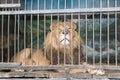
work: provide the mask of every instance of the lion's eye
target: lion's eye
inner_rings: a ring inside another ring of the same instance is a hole
[[[68,28],[68,29],[72,29],[70,28],[72,27]]]

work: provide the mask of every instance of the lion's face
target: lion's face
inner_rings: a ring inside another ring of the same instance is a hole
[[[56,41],[57,45],[63,46],[67,45],[66,46],[71,44],[73,41],[72,41],[75,35],[76,31],[75,32],[76,26],[74,23],[70,22],[64,22],[66,23],[62,22],[58,22],[60,23],[53,23],[50,28],[53,36],[55,39],[56,40],[58,41]]]

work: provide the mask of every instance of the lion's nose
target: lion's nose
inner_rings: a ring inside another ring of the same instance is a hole
[[[67,35],[69,33],[67,32],[66,33],[65,31],[61,33]]]

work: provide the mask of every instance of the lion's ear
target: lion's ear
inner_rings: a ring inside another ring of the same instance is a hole
[[[77,25],[73,22],[69,21],[65,23],[70,26],[71,26],[71,28],[75,30],[77,27]]]
[[[52,23],[50,26],[50,30],[54,30],[57,26],[57,23]]]
[[[73,24],[72,22],[73,26],[72,26],[74,30],[75,28],[76,30],[77,26],[74,22]]]

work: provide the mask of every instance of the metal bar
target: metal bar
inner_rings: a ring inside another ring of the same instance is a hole
[[[8,57],[7,62],[9,62],[10,58],[9,60],[10,56],[8,55],[10,55],[9,51],[10,53],[10,41],[9,43],[10,39],[10,15],[8,15],[8,23],[6,24],[8,24],[7,28],[8,26],[8,30],[7,33],[8,31],[7,37],[8,35],[7,41],[8,45],[7,43],[8,48],[7,46],[8,50],[7,57]]]
[[[44,0],[44,10],[46,10],[46,0]]]
[[[31,66],[33,63],[32,64],[33,59],[32,55],[33,49],[33,30],[32,26],[33,22],[33,15],[31,13],[30,18],[31,18],[30,21],[31,35],[31,55],[30,53],[31,57]]]
[[[40,0],[38,0],[38,2],[37,6],[38,4],[37,8],[39,11],[40,7]]]
[[[109,21],[110,17],[109,19],[109,11],[107,14],[107,22],[108,20],[107,25],[107,39],[108,47],[107,45],[108,53],[108,61],[107,62],[109,67],[109,65],[110,61],[109,63],[110,59],[110,53],[109,55],[110,51],[109,44],[110,46],[109,42],[110,44],[109,38],[110,40],[109,35],[110,31],[109,30],[109,23],[110,25]]]
[[[66,65],[66,44],[65,46],[66,42],[65,40],[64,43],[64,65]],[[64,33],[66,30],[66,14],[64,14]],[[65,34],[64,37],[65,39]]]
[[[24,15],[24,49],[26,49],[26,29],[27,31],[26,26],[26,15]],[[25,56],[26,59],[26,50],[24,50],[25,52],[24,56]],[[24,60],[24,64],[26,65],[25,62]]]
[[[115,0],[115,7],[117,7],[117,0]]]
[[[64,6],[65,4],[64,9],[66,9],[66,0],[63,1],[65,1]]]
[[[27,8],[26,5],[27,7],[26,0],[25,1],[24,9],[26,12]]]
[[[102,63],[102,47],[101,49],[102,43],[102,13],[100,11],[100,67]]]
[[[66,44],[65,46],[66,42],[65,40],[64,43],[64,65],[66,65]],[[64,14],[64,33],[66,30],[66,24],[67,26],[66,21],[67,21],[66,18],[66,14]],[[65,4],[64,9],[66,9],[66,4],[67,4],[66,0],[65,1],[64,6]],[[64,37],[65,39],[65,36]]]
[[[58,65],[60,65],[60,51],[59,48],[60,50],[60,45],[59,40],[60,36],[58,27],[57,28],[58,40],[58,57],[57,55],[58,59]],[[57,26],[59,26],[59,21],[60,23],[59,17],[60,19],[59,12],[57,16],[57,21],[58,25]],[[58,12],[59,10],[59,0],[58,1]]]
[[[109,0],[107,0],[107,6],[109,9]]]
[[[31,10],[33,10],[33,0],[31,0],[31,5],[30,3],[31,7]]]
[[[44,41],[46,38],[46,14],[44,14]],[[46,47],[44,47],[44,51],[45,61],[46,63]]]
[[[93,19],[93,24],[92,22],[93,26],[93,65],[95,65],[95,53],[94,55],[95,51],[95,17],[94,12],[92,16],[94,17],[92,17]]]
[[[53,8],[52,9],[53,4],[53,0],[51,0],[51,11]]]
[[[117,12],[115,12],[115,64],[117,67],[118,64],[118,60],[117,62],[118,58],[118,42],[117,29]]]
[[[60,0],[58,0],[58,11],[60,8],[60,2],[59,4]]]
[[[40,39],[39,35],[40,37],[40,30],[39,32],[40,28],[39,25],[40,27],[40,19],[39,21],[40,17],[39,19],[39,14],[37,14],[37,57],[38,61],[37,59],[37,65],[41,64],[40,63],[39,58],[40,58],[39,56],[40,50],[40,45],[39,47],[40,42],[39,44]],[[45,26],[44,25],[44,27],[45,27]]]
[[[17,23],[16,18],[17,16],[15,14],[14,21],[14,61],[16,61],[16,21]]]
[[[87,26],[88,28],[87,23],[88,25],[87,20],[87,13],[85,13],[85,22],[86,20],[85,27],[86,27],[85,32],[86,36],[85,34],[85,42],[86,46],[85,44],[86,56],[86,64],[88,61],[88,56],[87,58],[88,54],[87,45],[87,42],[88,38],[87,40],[88,35],[87,37],[88,31]]]
[[[20,34],[19,35],[20,27],[20,23],[19,25],[20,19],[20,15],[18,15],[17,23],[19,24],[17,25],[18,29],[17,38],[18,36],[17,40],[18,39],[17,43],[18,49],[17,47],[17,51],[18,53],[20,48],[19,48],[20,36],[19,38]]]
[[[51,61],[51,65],[53,65],[53,58],[52,55],[53,57],[52,51],[53,53],[52,48],[53,50],[52,46],[51,44],[51,60],[49,61]],[[51,43],[52,45],[53,44],[52,40],[53,32],[52,34],[53,30],[52,32],[52,26],[51,29],[51,36],[50,34],[51,38],[50,41],[51,39]],[[50,17],[51,17],[51,26],[54,25],[52,23],[53,21],[52,16],[53,18],[52,13]]]
[[[76,13],[80,12],[81,13],[86,12],[90,13],[88,12],[109,12],[116,11],[120,11],[120,8],[118,7],[114,8],[113,7],[109,8],[97,8],[91,9],[93,8],[81,9],[83,8],[79,9],[63,9],[59,10],[59,13],[58,10],[28,10],[14,11],[4,11],[0,12],[0,15],[6,15],[19,14],[53,14],[57,13],[55,14],[60,13]]]
[[[3,62],[3,44],[4,46],[3,41],[3,33],[4,29],[3,31],[4,23],[4,15],[2,15],[2,23],[1,27],[2,25],[1,37],[1,45],[2,43],[1,50],[2,48],[1,53],[1,58],[2,60],[1,61]]]
[[[81,43],[81,41],[80,43],[81,39],[80,35],[81,37],[80,32],[80,13],[78,13],[78,27],[79,39],[79,43],[78,44],[82,44]],[[81,52],[81,50],[80,52],[81,46],[79,45],[78,48],[79,48],[78,55],[78,62],[79,60],[78,64],[80,65],[81,59],[80,61],[81,55],[80,56]],[[82,52],[82,54],[83,54],[83,53]]]
[[[74,65],[74,57],[73,53],[74,55],[73,50],[73,36],[72,27],[71,29],[71,49],[72,47],[71,52],[71,56],[72,60],[71,58],[72,63],[70,64]],[[73,25],[72,24],[73,18],[73,14],[71,12],[71,28]],[[72,2],[71,1],[71,3],[72,3]],[[73,6],[72,7],[73,9]]]
[[[117,42],[118,35],[118,33],[117,30],[118,32],[117,28],[118,24],[117,26],[118,22],[117,21],[118,15],[117,17],[118,12],[116,10],[115,13],[115,65],[118,66],[118,60],[117,62],[118,58],[118,43],[117,45],[118,41]],[[115,9],[117,6],[117,0],[115,0]]]
[[[13,3],[15,4],[11,3],[13,4],[0,4],[0,8],[20,8],[21,6],[21,4],[19,3]]]

